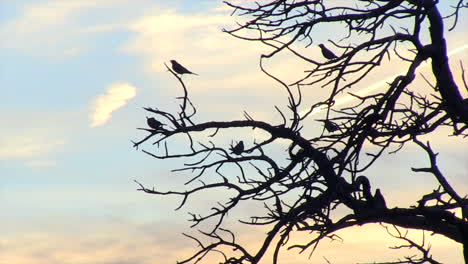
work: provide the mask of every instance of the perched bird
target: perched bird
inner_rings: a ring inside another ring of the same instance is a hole
[[[177,73],[182,75],[183,74],[190,74],[199,75],[190,71],[180,64],[175,60],[170,60],[170,61],[172,65],[172,69]]]
[[[323,55],[326,59],[330,60],[338,58],[335,54],[324,46],[324,44],[319,44],[319,46],[321,49]]]
[[[317,120],[320,121],[324,122],[324,126],[325,128],[328,132],[332,132],[336,131],[340,129],[338,125],[335,123],[329,120],[325,119],[326,120]]]
[[[232,151],[230,152],[236,155],[240,155],[243,151],[244,153],[244,144],[242,140],[238,142],[236,146],[232,147],[232,144],[230,150]]]
[[[374,199],[373,197],[373,202],[374,208],[379,209],[385,209],[387,208],[385,200],[379,188],[377,188],[375,192]]]
[[[152,117],[150,118],[146,117],[147,119],[147,123],[150,128],[155,129],[159,129],[164,125],[161,122]]]

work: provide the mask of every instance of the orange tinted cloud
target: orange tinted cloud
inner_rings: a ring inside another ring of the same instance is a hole
[[[200,249],[195,242],[181,235],[182,232],[187,232],[187,227],[167,221],[160,221],[142,224],[133,223],[123,220],[118,220],[105,223],[95,223],[83,221],[77,226],[71,221],[69,228],[58,227],[54,230],[33,232],[35,233],[18,232],[10,237],[6,234],[0,238],[0,264],[12,263],[19,264],[87,264],[91,263],[102,264],[118,264],[137,263],[141,264],[160,263],[175,263],[189,257]],[[336,233],[343,238],[343,242],[324,239],[309,260],[310,249],[300,255],[298,250],[286,250],[288,246],[301,242],[305,243],[313,237],[307,232],[293,235],[281,254],[282,263],[296,264],[309,263],[326,263],[325,258],[334,264],[365,263],[376,261],[390,261],[400,257],[417,254],[415,251],[395,250],[389,249],[390,246],[401,245],[401,241],[391,238],[382,227],[377,224],[373,224],[352,228]],[[460,244],[455,243],[441,236],[433,236],[427,231],[425,235],[426,242],[432,245],[431,252],[436,260],[446,263],[462,263],[462,252]],[[249,227],[239,224],[236,233],[236,241],[250,249],[252,253],[260,247],[267,230],[261,227]],[[208,258],[202,263],[218,263],[221,259],[219,253],[208,254]],[[416,242],[422,242],[422,232],[413,230],[408,235]],[[271,251],[262,259],[261,264],[272,263]],[[237,254],[231,250],[227,249],[226,254]],[[192,229],[188,233],[192,235],[198,233]]]

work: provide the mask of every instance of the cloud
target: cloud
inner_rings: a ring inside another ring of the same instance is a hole
[[[26,165],[32,168],[48,168],[55,167],[57,164],[57,162],[53,160],[33,160],[28,162],[27,161]]]
[[[93,34],[119,30],[126,31],[125,20],[130,20],[141,11],[152,4],[146,0],[135,1],[129,0],[101,0],[97,1],[87,0],[46,0],[42,1],[29,1],[25,3],[4,3],[19,11],[0,24],[0,48],[16,50],[29,55],[44,56],[55,58],[70,57],[79,55],[90,49],[95,43]],[[128,16],[122,16],[119,10],[124,10]],[[113,12],[103,12],[99,9],[113,10]]]
[[[136,88],[128,83],[114,83],[107,89],[106,94],[97,96],[93,103],[91,111],[91,127],[96,127],[104,124],[110,119],[113,112],[127,104],[129,100],[136,96]]]
[[[159,9],[154,12],[134,21],[127,28],[135,34],[130,34],[130,38],[122,49],[123,52],[138,56],[142,60],[144,70],[154,78],[154,72],[159,80],[158,95],[162,93],[173,96],[175,90],[173,82],[164,83],[171,78],[163,64],[174,58],[200,75],[190,79],[191,85],[196,88],[191,91],[191,97],[197,104],[221,109],[224,119],[231,113],[238,115],[239,111],[239,105],[257,107],[258,103],[253,103],[255,96],[245,97],[246,93],[263,98],[265,91],[282,99],[281,103],[287,103],[287,99],[282,96],[286,93],[282,87],[271,87],[273,82],[258,69],[258,55],[268,48],[259,43],[255,43],[241,40],[222,32],[222,28],[234,25],[237,19],[230,16],[228,10],[220,10],[214,5],[211,10],[205,12],[182,14],[173,9]],[[202,111],[211,111],[207,107],[198,109]],[[270,108],[274,110],[274,101]],[[250,109],[250,113],[256,113]],[[220,112],[215,112],[221,116]]]
[[[19,15],[6,23],[0,26],[0,37],[5,40],[0,43],[0,48],[18,49],[24,51],[39,51],[42,55],[45,51],[44,47],[54,47],[56,51],[60,46],[60,50],[66,51],[71,48],[75,49],[79,46],[69,41],[73,31],[67,28],[81,10],[92,7],[91,2],[87,1],[49,1],[38,4],[25,4],[20,7]]]
[[[154,263],[158,260],[172,260],[167,263],[173,263],[192,252],[192,245],[181,235],[173,236],[177,232],[173,223],[164,223],[158,226],[140,225],[132,225],[126,222],[122,223],[110,223],[103,225],[99,224],[90,226],[86,222],[75,229],[80,231],[66,230],[43,232],[22,232],[18,235],[4,236],[0,239],[0,263],[26,263],[31,264],[48,263],[52,264],[60,263],[89,264],[87,263],[108,264],[138,263],[143,264]],[[73,243],[69,243],[72,237]]]
[[[234,24],[234,19],[230,17],[228,12],[217,12],[213,9],[205,13],[191,14],[181,14],[172,9],[159,9],[158,13],[145,16],[135,21],[129,25],[129,30],[135,32],[135,38],[129,41],[123,51],[140,55],[147,60],[146,65],[151,72],[163,72],[165,69],[162,63],[171,59],[179,59],[195,68],[199,69],[203,66],[218,66],[223,65],[224,68],[229,65],[234,65],[238,68],[240,62],[245,63],[245,59],[257,55],[259,45],[243,41],[223,33],[221,29],[228,24]]]
[[[144,224],[135,224],[124,221],[120,223],[97,224],[93,226],[81,225],[77,228],[64,231],[38,232],[26,232],[13,236],[4,235],[0,241],[0,253],[2,257],[0,263],[24,263],[33,264],[48,263],[52,264],[61,263],[87,264],[89,263],[110,264],[139,263],[143,264],[156,263],[162,259],[169,263],[174,263],[188,257],[198,250],[195,242],[181,235],[173,235],[179,232],[181,227],[168,222],[156,222]],[[401,244],[401,242],[389,237],[381,226],[376,224],[347,229],[337,233],[344,240],[344,242],[324,240],[309,260],[310,250],[299,255],[297,250],[288,251],[284,247],[280,258],[286,263],[296,264],[303,263],[324,263],[323,256],[327,257],[333,263],[340,264],[362,262],[377,260],[385,261],[391,260],[408,252],[388,249],[388,247]],[[426,243],[430,242],[432,246],[431,252],[437,260],[447,263],[462,263],[461,245],[438,235],[430,236],[426,235]],[[235,240],[253,251],[259,247],[259,238],[264,236],[265,230],[261,228],[239,230]],[[295,243],[308,242],[312,236],[308,234],[293,235],[290,239],[291,245]],[[410,231],[408,236],[417,242],[421,242],[422,236],[422,231]],[[219,263],[221,254],[210,254],[204,263]],[[261,263],[271,263],[271,251],[267,253]],[[182,230],[187,233],[193,233]]]
[[[21,136],[16,136],[8,138],[0,139],[0,159],[15,158],[13,159],[35,157],[41,155],[51,152],[55,149],[64,145],[65,141],[62,139],[52,140],[41,137],[39,138],[36,136],[25,135]]]

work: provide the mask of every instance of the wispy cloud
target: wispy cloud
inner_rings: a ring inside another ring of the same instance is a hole
[[[71,47],[66,39],[70,39],[70,31],[65,28],[76,18],[76,14],[81,10],[92,7],[89,1],[49,1],[45,2],[32,4],[29,3],[22,6],[18,15],[6,23],[0,26],[0,37],[5,40],[0,45],[0,47],[32,51],[44,53],[43,47],[56,47],[61,46],[63,50],[67,50]],[[66,38],[62,37],[65,35],[69,36]]]
[[[195,14],[181,14],[172,9],[167,9],[163,10],[158,10],[158,13],[145,16],[137,20],[129,26],[130,30],[136,33],[134,39],[130,40],[125,50],[131,53],[142,54],[147,61],[147,65],[150,72],[159,72],[166,71],[161,62],[171,59],[180,59],[195,67],[213,65],[221,65],[226,66],[227,60],[231,66],[242,59],[251,56],[255,56],[258,46],[238,40],[221,31],[222,28],[234,21],[227,12],[218,12],[212,9],[212,12]]]
[[[53,140],[46,140],[46,139],[28,135],[22,136],[17,136],[9,138],[0,139],[0,159],[19,158],[27,158],[34,157],[48,153],[55,149],[64,145],[65,141],[61,139]]]
[[[171,264],[188,257],[196,251],[196,244],[181,235],[173,235],[178,228],[171,223],[164,222],[140,225],[123,223],[109,223],[105,226],[98,224],[92,227],[84,223],[78,228],[82,233],[78,234],[73,231],[24,233],[18,236],[12,237],[4,236],[0,242],[1,263],[27,263],[31,264],[48,263],[54,264],[58,263],[65,264],[72,263],[76,264],[95,263],[103,264],[138,263],[145,264],[154,263],[162,259]],[[347,229],[337,233],[345,241],[340,244],[339,240],[321,243],[317,251],[309,258],[310,251],[298,255],[298,250],[283,251],[281,257],[285,263],[297,264],[302,263],[324,263],[323,255],[333,263],[349,263],[390,260],[407,252],[391,250],[386,247],[402,244],[388,236],[382,227],[375,224],[364,227]],[[426,236],[426,242],[430,241],[435,258],[445,263],[462,263],[461,246],[439,235],[431,236]],[[259,247],[258,238],[266,230],[257,230],[251,231],[243,230],[239,234],[240,243],[253,250]],[[290,238],[291,245],[295,243],[307,243],[311,239],[310,234],[301,234]],[[219,254],[210,254],[204,263],[218,263],[223,257]],[[408,236],[418,242],[422,239],[422,231],[411,231]],[[271,263],[271,253],[267,253],[263,263]],[[73,243],[69,242],[73,237]]]
[[[46,0],[44,1],[28,1],[24,3],[5,3],[5,5],[14,7],[19,11],[0,25],[0,48],[12,49],[36,56],[60,57],[68,57],[80,55],[94,45],[92,34],[118,30],[125,30],[125,19],[130,19],[150,4],[147,0],[134,1],[130,0],[101,0],[97,1],[83,0]],[[115,10],[127,10],[130,16],[124,18],[118,11],[107,13],[98,12],[100,8],[107,8]]]
[[[133,86],[127,83],[115,83],[110,86],[107,90],[105,94],[97,96],[92,105],[91,114],[91,127],[96,127],[104,124],[109,121],[111,117],[113,112],[127,104],[129,100],[136,96],[136,87]]]
[[[26,165],[32,168],[40,168],[42,169],[54,167],[57,165],[57,161],[51,160],[34,160],[27,162]]]

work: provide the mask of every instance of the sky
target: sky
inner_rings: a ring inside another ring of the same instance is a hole
[[[146,134],[136,128],[144,127],[148,114],[142,108],[147,106],[176,111],[181,90],[176,81],[163,64],[175,58],[200,76],[185,76],[192,100],[197,106],[200,120],[242,120],[244,110],[257,119],[273,122],[281,121],[273,105],[285,106],[285,92],[259,71],[258,58],[266,47],[236,39],[222,32],[222,28],[234,25],[236,19],[220,1],[209,0],[199,1],[188,0],[168,1],[140,0],[0,0],[0,219],[0,264],[78,264],[175,263],[195,250],[196,245],[182,236],[182,232],[190,233],[187,211],[202,210],[220,193],[197,197],[185,208],[175,212],[179,199],[172,197],[157,197],[138,192],[134,180],[166,190],[183,183],[188,174],[172,173],[171,169],[180,168],[180,161],[158,161],[133,148],[131,141],[140,139]],[[355,262],[383,261],[401,253],[387,248],[398,243],[384,235],[385,231],[378,224],[342,231],[343,243],[324,241],[310,260],[307,254],[284,254],[285,263],[326,263],[326,258],[335,264]],[[429,175],[411,173],[410,168],[427,165],[426,157],[416,146],[408,146],[398,155],[385,155],[374,170],[369,172],[387,197],[389,206],[407,206],[424,192],[438,187]],[[468,149],[459,147],[467,142],[447,136],[448,131],[441,130],[431,139],[432,145],[440,154],[440,165],[456,189],[463,195],[467,194]],[[459,61],[467,61],[468,22],[461,20],[458,28],[447,35],[449,50],[454,51],[450,59],[457,82],[461,84]],[[462,263],[461,246],[442,237],[425,233],[431,242],[433,255],[448,263]],[[284,79],[295,80],[304,73],[297,68],[305,67],[303,63],[292,58],[279,56],[266,65]],[[262,231],[235,225],[235,215],[245,215],[255,210],[255,205],[244,205],[229,219],[239,231],[241,241],[254,247]],[[361,89],[377,86],[400,70],[392,61],[364,80]],[[235,136],[262,137],[249,131],[232,131],[220,138],[229,143]],[[312,101],[327,94],[322,88],[303,92]],[[306,123],[305,131],[320,133],[315,117]],[[317,44],[331,38],[325,30],[316,36]],[[319,56],[320,49],[312,45],[310,52]],[[414,238],[421,239],[423,233],[413,231]],[[184,146],[175,144],[175,151]],[[152,150],[150,144],[143,149]]]

